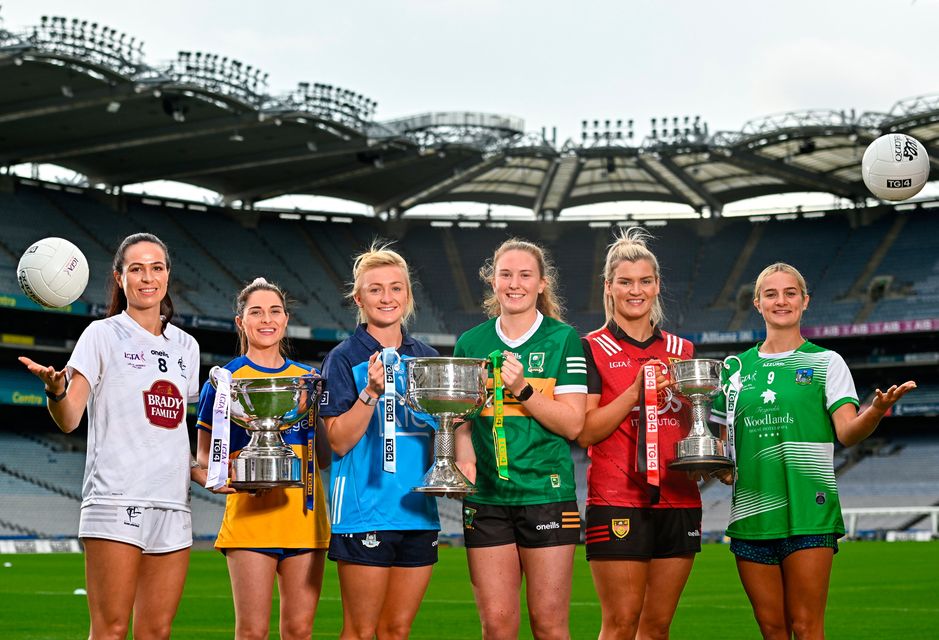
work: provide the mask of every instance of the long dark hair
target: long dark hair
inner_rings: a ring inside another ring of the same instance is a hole
[[[112,272],[123,274],[126,252],[129,247],[141,242],[149,242],[157,245],[163,250],[167,272],[171,271],[171,265],[169,252],[165,243],[153,234],[147,233],[137,233],[126,237],[115,252],[112,264]],[[109,302],[106,317],[111,317],[120,313],[127,307],[127,300],[123,289],[112,276],[110,280],[110,289]],[[165,331],[167,325],[171,320],[174,314],[174,309],[168,286],[167,291],[160,304],[161,332]]]
[[[262,277],[258,277],[242,289],[236,297],[235,310],[236,315],[244,320],[243,316],[250,295],[257,291],[270,291],[279,296],[285,313],[289,314],[287,297],[283,290],[277,285],[268,281]],[[244,329],[236,324],[239,343],[240,355],[247,354],[249,344]],[[290,347],[288,338],[285,331],[279,345],[279,352],[284,358],[288,357]]]

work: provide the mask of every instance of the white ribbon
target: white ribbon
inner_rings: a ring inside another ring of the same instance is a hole
[[[381,360],[384,367],[383,424],[382,438],[383,442],[383,471],[390,473],[396,473],[396,436],[395,407],[397,400],[395,381],[395,373],[400,367],[400,356],[393,347],[383,348],[381,355]]]
[[[726,421],[728,453],[730,458],[735,461],[736,457],[735,452],[735,436],[734,425],[736,406],[737,402],[742,386],[741,378],[742,366],[741,360],[736,355],[731,355],[724,360],[723,367],[729,371],[733,368],[729,364],[735,360],[738,366],[736,371],[732,372],[728,377],[728,381],[723,390],[727,397],[726,408]]]
[[[221,367],[215,366],[209,371],[210,378],[215,380],[215,399],[212,410],[212,421],[211,444],[209,455],[209,465],[205,488],[213,490],[226,486],[229,475],[230,408],[231,404],[231,372]]]

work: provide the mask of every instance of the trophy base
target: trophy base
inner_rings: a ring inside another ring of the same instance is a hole
[[[267,456],[247,456],[241,455],[231,460],[232,479],[229,485],[238,490],[251,490],[275,488],[298,487],[304,487],[302,463],[299,457]]]
[[[476,493],[477,489],[462,473],[452,460],[444,459],[438,459],[427,473],[422,480],[423,484],[411,490],[415,492],[438,495],[463,495]]]
[[[680,441],[676,445],[676,458],[667,464],[669,468],[683,471],[694,472],[698,471],[709,472],[725,469],[731,469],[735,466],[733,461],[725,454],[725,442],[715,437],[707,435],[703,436],[691,436]]]
[[[703,472],[710,472],[725,469],[733,469],[735,465],[731,459],[723,456],[697,456],[673,460],[668,465],[669,468],[681,471],[692,472],[700,471]]]

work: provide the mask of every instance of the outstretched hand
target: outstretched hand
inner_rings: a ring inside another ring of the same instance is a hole
[[[907,393],[911,391],[917,387],[916,383],[912,380],[899,385],[893,385],[884,392],[878,388],[875,392],[875,397],[872,402],[872,406],[877,409],[884,412],[888,410]]]
[[[57,394],[64,391],[67,383],[66,376],[66,369],[58,370],[51,366],[42,365],[25,356],[21,356],[17,359],[27,367],[28,371],[42,380],[47,389]]]

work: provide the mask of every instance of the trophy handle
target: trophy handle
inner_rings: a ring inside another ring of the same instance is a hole
[[[319,405],[325,389],[326,379],[319,375],[315,374],[305,374],[300,377],[302,384],[297,399],[298,406],[296,412],[298,414],[310,412],[314,420],[318,417]]]
[[[216,373],[221,367],[215,364],[210,370],[208,376],[208,380],[211,385],[213,389],[217,389]]]
[[[739,357],[735,355],[731,355],[726,357],[723,361],[722,367],[728,372],[726,383],[722,384],[722,390],[726,396],[728,392],[730,384],[730,378],[733,372],[733,368],[730,363],[736,362],[737,366],[736,371],[742,371],[742,363]]]

